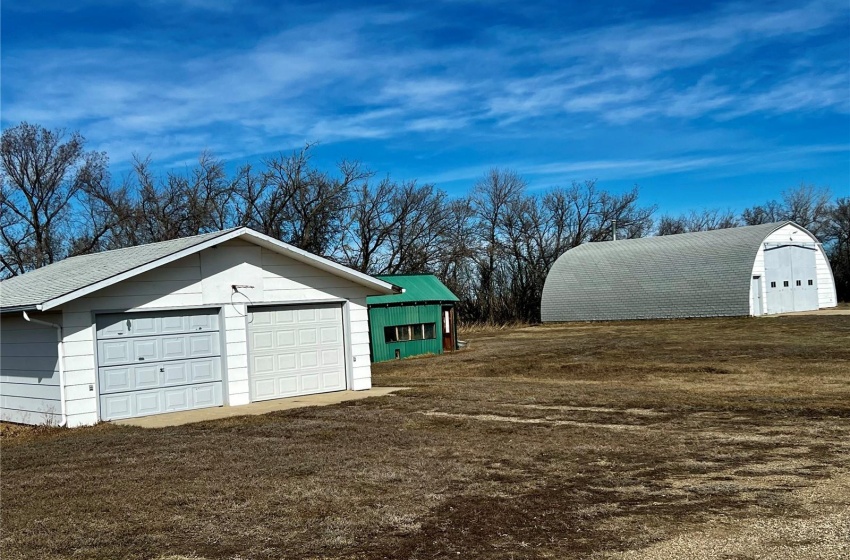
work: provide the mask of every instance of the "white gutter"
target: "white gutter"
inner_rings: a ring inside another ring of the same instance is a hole
[[[64,349],[63,344],[63,340],[62,327],[57,324],[37,319],[30,318],[25,310],[23,313],[23,317],[26,321],[52,327],[56,329],[57,334],[58,352],[58,366],[59,376],[60,398],[61,420],[58,426],[61,427],[65,426],[67,422],[66,408],[65,387]]]

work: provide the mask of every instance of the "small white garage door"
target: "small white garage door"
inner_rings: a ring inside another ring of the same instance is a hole
[[[99,385],[101,417],[104,421],[222,405],[223,401],[219,325],[218,310],[182,310],[172,312],[110,314],[97,316],[97,340]]]
[[[345,359],[342,316],[342,306],[338,304],[321,305],[258,307],[249,309],[248,341],[252,400],[259,401],[293,396],[345,390]]]

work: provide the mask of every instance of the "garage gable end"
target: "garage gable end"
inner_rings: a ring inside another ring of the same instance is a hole
[[[250,229],[242,227],[186,238],[74,257],[61,261],[4,281],[0,285],[0,311],[7,312],[33,309],[42,311],[54,308],[107,287],[233,239],[242,239],[276,253],[371,289],[376,294],[390,294],[398,291],[393,285],[292,246]]]

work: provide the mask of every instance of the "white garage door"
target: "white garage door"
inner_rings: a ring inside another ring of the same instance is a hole
[[[264,307],[250,308],[249,313],[248,340],[252,400],[256,401],[341,390],[345,390],[345,359],[343,335],[342,308],[340,304],[321,305]]]
[[[814,243],[788,244],[778,244],[766,243],[764,251],[767,313],[771,314],[796,311],[817,310],[819,305],[816,269],[816,255],[817,249]]]
[[[184,310],[173,312],[110,314],[97,316],[97,340],[99,385],[101,416],[102,420],[110,420],[222,405],[222,383],[218,310]]]

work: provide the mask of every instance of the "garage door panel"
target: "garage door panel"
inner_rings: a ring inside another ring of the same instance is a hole
[[[335,349],[329,350],[323,350],[321,353],[321,365],[325,367],[330,366],[338,366],[342,364],[342,356],[341,352]]]
[[[153,313],[98,316],[98,368],[101,416],[105,420],[134,417],[179,410],[221,405],[223,401],[219,331],[217,314],[212,309],[158,314]]]
[[[103,365],[113,365],[122,364],[134,361],[130,341],[120,340],[118,341],[109,341],[101,342],[98,351],[98,355],[99,363]]]
[[[162,317],[160,320],[160,326],[157,332],[155,331],[150,334],[173,334],[185,332],[189,330],[187,318],[180,316],[173,316],[169,317]]]
[[[297,371],[299,366],[296,353],[283,353],[276,355],[277,370],[284,373]]]
[[[273,398],[275,398],[277,392],[276,388],[277,380],[272,378],[268,379],[257,379],[254,384],[255,392],[255,398],[259,400]]]
[[[216,387],[220,389],[220,385],[203,385],[199,386],[191,386],[191,395],[193,407],[206,406],[213,406],[217,404]]]
[[[162,389],[163,388],[101,396],[101,407],[102,415],[111,420],[127,418],[213,406],[219,406],[222,401],[222,394],[221,383],[216,382],[201,384],[191,385]]]
[[[131,339],[131,361],[156,361],[161,358],[160,347],[160,341],[155,338],[145,338],[141,339]]]
[[[173,337],[164,337],[159,340],[162,347],[162,352],[161,359],[166,360],[180,359],[187,358],[189,353],[187,350],[187,339],[183,336],[175,336]]]
[[[188,357],[196,357],[218,353],[219,337],[217,333],[215,334],[210,333],[206,334],[193,335],[188,338],[189,342]]]
[[[100,368],[99,382],[101,394],[137,390],[214,381],[221,381],[221,363],[218,357],[209,358],[149,364],[135,364],[104,368]]]
[[[315,392],[319,390],[321,386],[320,381],[320,376],[316,374],[306,374],[301,376],[301,390],[304,392]]]
[[[260,328],[264,326],[272,325],[272,316],[271,312],[266,311],[262,312],[260,310],[255,312],[249,312],[249,328]]]
[[[289,348],[297,346],[296,334],[294,330],[287,329],[276,332],[274,337],[276,348]]]
[[[133,416],[132,395],[128,394],[121,394],[123,395],[101,396],[101,410],[104,418],[115,419],[129,418]]]
[[[336,344],[341,343],[340,336],[341,334],[340,329],[333,327],[322,327],[319,332],[321,333],[319,337],[321,344]]]
[[[343,388],[340,382],[340,377],[334,373],[328,374],[323,374],[323,383],[324,387],[329,388],[337,388],[341,389]]]
[[[312,327],[308,328],[300,328],[298,332],[298,340],[299,346],[315,345],[318,341],[317,329]]]
[[[299,364],[300,368],[305,369],[316,367],[318,366],[318,356],[316,351],[307,351],[299,353]]]
[[[159,326],[157,323],[158,319],[150,317],[151,318],[136,318],[128,320],[129,325],[128,332],[128,336],[145,336],[158,334]]]
[[[219,331],[219,319],[218,314],[205,314],[203,315],[192,315],[188,317],[189,327],[191,331]]]
[[[249,324],[249,350],[253,401],[345,389],[345,368],[341,305],[311,305],[300,308],[251,310],[253,319]]]
[[[130,367],[118,367],[105,371],[101,377],[100,387],[102,392],[124,391],[129,390],[132,386]]]
[[[219,331],[218,311],[214,309],[202,309],[204,310],[163,312],[155,314],[145,314],[129,313],[97,315],[97,339],[102,340],[111,338],[149,336],[207,331],[208,332]]]
[[[135,409],[133,412],[133,416],[147,415],[161,413],[165,411],[163,405],[163,395],[161,390],[155,390],[148,392],[135,393]]]
[[[263,351],[271,349],[275,347],[274,340],[275,336],[273,332],[267,331],[265,332],[255,332],[251,333],[252,347],[259,351]]]
[[[315,309],[309,308],[307,309],[299,309],[297,312],[297,318],[299,323],[316,322],[316,313]]]
[[[274,324],[292,324],[296,323],[296,315],[294,311],[290,310],[279,310],[271,313],[272,320]]]
[[[221,379],[220,367],[221,361],[217,359],[213,360],[199,360],[188,362],[187,367],[190,371],[189,379],[191,383],[196,383],[219,380]]]
[[[268,355],[264,356],[252,356],[251,362],[253,367],[253,371],[258,375],[269,374],[275,372],[275,360],[273,355]]]
[[[175,362],[166,364],[161,368],[162,376],[162,385],[177,385],[190,383],[189,375],[190,373],[186,363],[184,362]]]
[[[129,331],[129,321],[122,316],[118,317],[113,316],[108,320],[98,321],[99,325],[98,338],[108,338],[124,336]]]
[[[318,319],[321,321],[328,321],[333,322],[342,317],[338,308],[321,308],[318,312]]]

